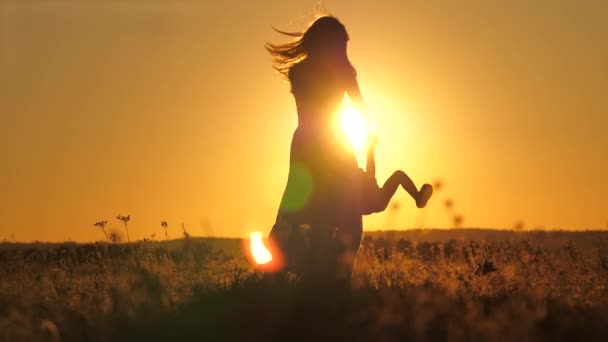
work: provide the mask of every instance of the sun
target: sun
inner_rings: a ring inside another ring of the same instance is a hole
[[[350,144],[355,150],[360,151],[364,149],[366,145],[368,131],[366,125],[366,121],[362,114],[351,106],[345,106],[341,113],[340,122],[340,127]]]

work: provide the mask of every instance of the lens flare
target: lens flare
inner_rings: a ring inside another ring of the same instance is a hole
[[[367,140],[367,129],[365,120],[362,114],[355,109],[351,107],[345,107],[342,111],[340,122],[340,126],[347,138],[353,148],[358,151],[362,150],[365,148]]]
[[[252,232],[250,235],[250,250],[253,257],[255,261],[258,265],[262,265],[267,264],[272,260],[272,256],[269,250],[265,246],[260,232]]]

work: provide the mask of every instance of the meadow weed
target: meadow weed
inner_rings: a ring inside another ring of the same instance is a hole
[[[0,340],[88,341],[161,340],[174,339],[249,340],[338,336],[340,340],[496,340],[547,340],[580,339],[600,340],[608,331],[608,232],[523,232],[470,229],[448,230],[423,229],[398,232],[370,232],[365,234],[350,284],[325,282],[302,282],[288,274],[263,273],[248,261],[239,239],[199,238],[189,236],[181,240],[141,241],[124,244],[92,243],[28,244],[0,243],[0,311]]]

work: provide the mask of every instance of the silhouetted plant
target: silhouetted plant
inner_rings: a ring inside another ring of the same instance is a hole
[[[182,221],[181,226],[183,231],[183,235],[185,239],[187,239],[191,236],[190,235],[187,231],[183,222]]]
[[[146,243],[154,242],[155,241],[156,233],[151,233],[149,237],[144,237],[143,241]]]
[[[434,190],[439,191],[441,191],[443,187],[443,182],[440,180],[436,180],[433,182],[433,186]]]
[[[403,252],[406,253],[410,252],[412,248],[412,242],[409,240],[402,238],[401,237],[398,241],[396,246],[398,250]]]
[[[488,258],[485,258],[483,262],[478,264],[478,266],[475,272],[475,274],[480,275],[485,275],[492,272],[497,271],[497,269],[493,262],[493,261]]]
[[[393,211],[398,211],[400,208],[400,202],[398,201],[392,201],[390,205],[390,210]]]
[[[519,231],[523,230],[525,226],[523,221],[521,220],[519,220],[515,222],[513,228],[515,229],[513,230]]]
[[[416,247],[417,252],[420,258],[421,259],[426,262],[440,258],[440,249],[437,243],[433,243],[424,241],[417,244]]]
[[[110,232],[109,237],[110,242],[115,243],[121,242],[122,241],[122,237],[120,233],[119,232],[114,230]]]
[[[447,210],[451,210],[452,209],[454,204],[452,199],[448,198],[444,200],[444,205]]]
[[[460,228],[464,220],[464,217],[461,215],[454,215],[453,218],[453,224],[455,228]]]
[[[161,221],[161,226],[163,227],[165,234],[166,240],[168,240],[168,223],[165,221]]]
[[[603,270],[608,271],[608,256],[600,256],[600,266]]]
[[[566,243],[563,248],[572,261],[576,262],[578,258],[578,251],[574,243],[570,241],[571,242]]]
[[[104,220],[97,222],[93,225],[102,231],[105,237],[106,241],[109,241],[109,238],[107,233],[105,229],[105,227],[108,221],[107,220]]]
[[[461,247],[456,240],[452,239],[451,239],[445,243],[443,247],[444,257],[449,260],[453,261],[457,260],[460,256],[460,249]]]
[[[130,239],[128,227],[128,223],[130,219],[130,215],[124,216],[123,216],[119,214],[117,217],[118,220],[122,221],[125,227],[126,232],[127,236],[127,242],[130,242]]]

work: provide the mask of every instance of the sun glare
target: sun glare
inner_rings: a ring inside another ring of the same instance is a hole
[[[360,151],[364,149],[366,145],[367,139],[367,134],[366,123],[364,118],[362,114],[355,109],[351,107],[345,107],[342,111],[340,122],[340,126],[346,135],[349,142],[355,150]]]
[[[272,256],[269,250],[265,246],[260,232],[252,232],[250,235],[250,250],[253,257],[255,261],[258,265],[263,265],[268,263],[272,260]]]

